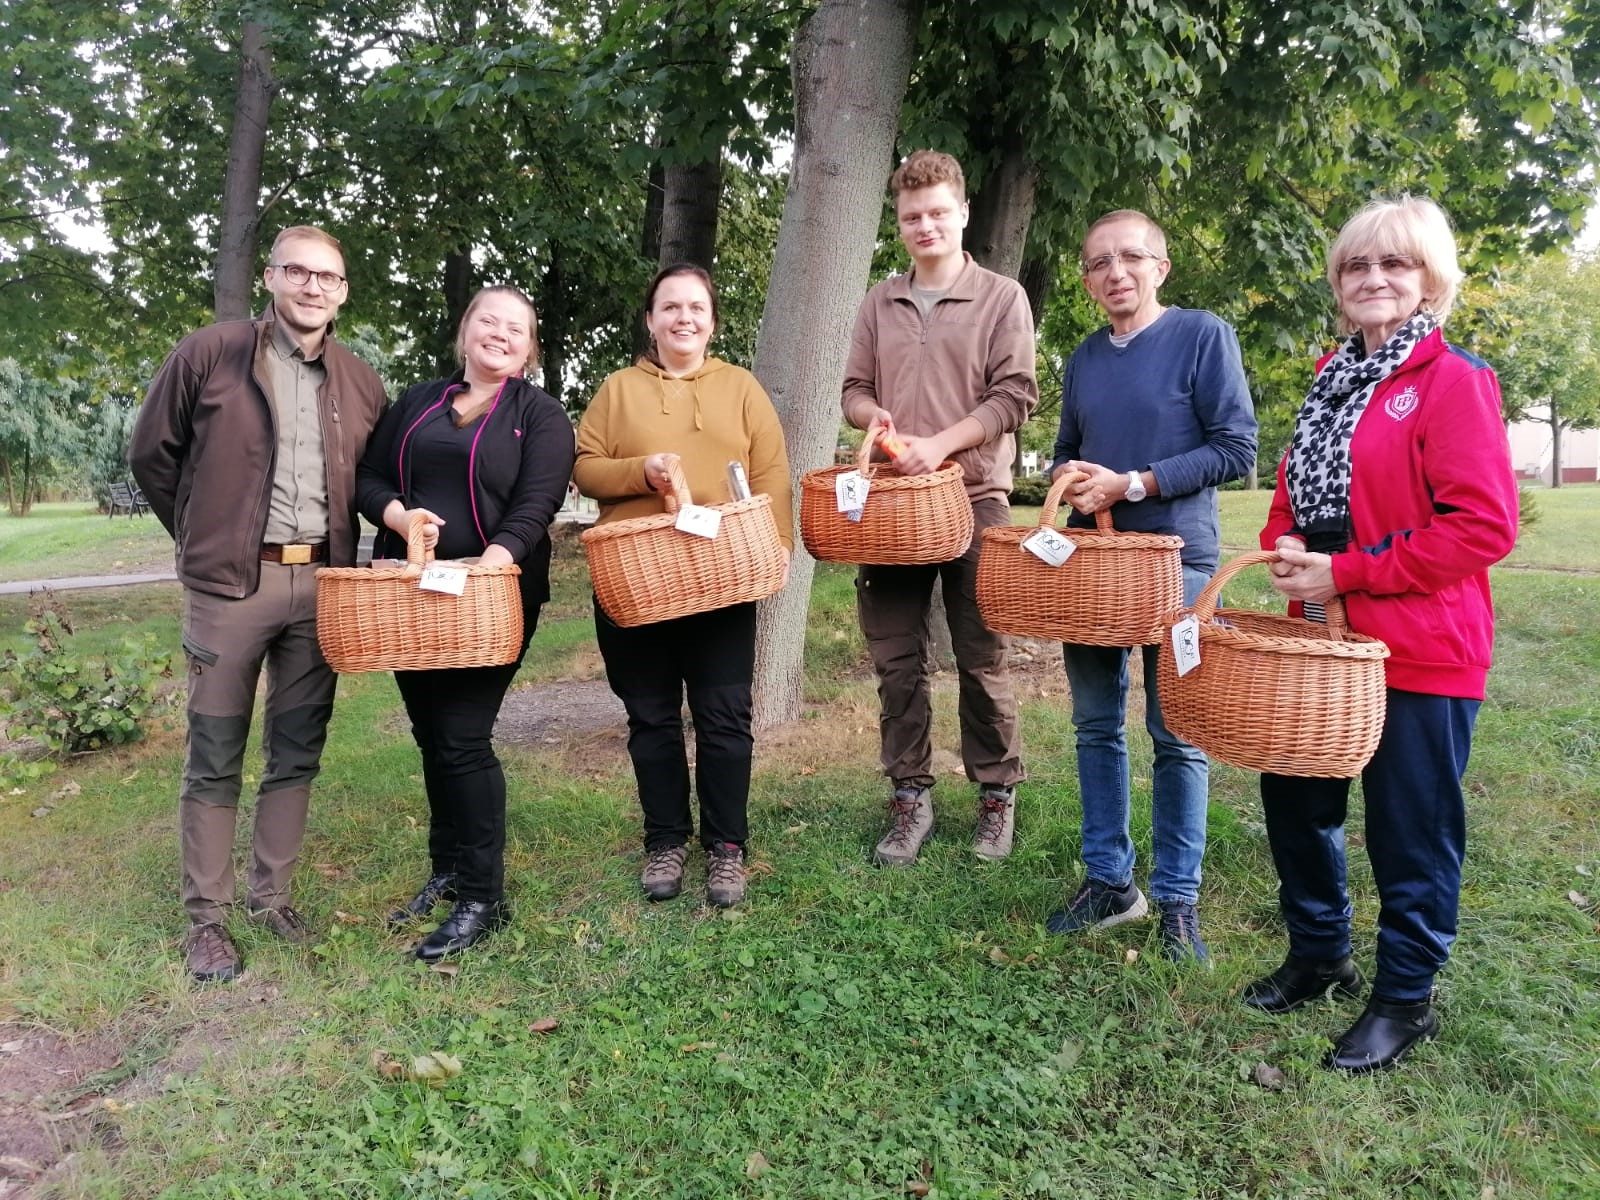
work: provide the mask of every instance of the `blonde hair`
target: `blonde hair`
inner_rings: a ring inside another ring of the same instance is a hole
[[[947,153],[926,149],[916,151],[909,155],[890,177],[889,186],[892,197],[897,200],[902,192],[919,190],[943,184],[949,184],[957,200],[964,202],[966,198],[964,175],[959,162]]]
[[[1085,248],[1090,237],[1098,228],[1110,224],[1125,221],[1138,221],[1146,227],[1145,247],[1156,253],[1163,259],[1168,257],[1167,243],[1164,231],[1152,218],[1139,210],[1121,209],[1109,212],[1094,221],[1086,231],[1080,249],[1080,259],[1084,258]]]
[[[459,321],[453,348],[457,364],[465,364],[466,329],[476,307],[487,297],[496,294],[509,296],[523,304],[528,309],[530,346],[529,356],[521,369],[524,373],[538,365],[540,350],[537,333],[537,314],[533,301],[523,290],[512,285],[490,285],[481,289],[473,296]]]
[[[318,242],[334,250],[340,257],[342,269],[347,269],[347,262],[344,250],[341,244],[334,236],[319,228],[307,225],[286,227],[278,233],[269,251],[269,265],[277,261],[280,249],[285,242],[292,240],[305,240]]]
[[[1394,199],[1377,198],[1369,202],[1346,221],[1327,253],[1327,278],[1337,298],[1340,294],[1339,271],[1343,263],[1352,258],[1385,254],[1405,254],[1417,260],[1423,271],[1422,306],[1430,311],[1442,325],[1450,312],[1464,275],[1458,263],[1455,239],[1445,210],[1429,199],[1403,194]],[[1357,326],[1347,318],[1341,304],[1337,325],[1342,334],[1353,333]]]

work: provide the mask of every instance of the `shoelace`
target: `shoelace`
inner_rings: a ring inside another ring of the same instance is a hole
[[[1009,802],[998,798],[982,797],[980,801],[980,812],[976,836],[979,840],[992,842],[1000,840],[1004,829],[1004,819],[1006,811],[1009,807]]]
[[[919,806],[916,798],[903,800],[897,797],[891,799],[892,826],[884,840],[893,845],[904,844],[911,839],[917,810]]]
[[[744,871],[742,859],[737,853],[726,854],[713,852],[709,857],[707,871],[709,880],[719,883],[736,883],[743,878]]]
[[[682,847],[663,847],[649,853],[646,871],[651,873],[668,872],[676,873],[681,868],[681,861],[678,856],[678,852]]]
[[[304,932],[309,930],[309,925],[296,910],[289,906],[285,905],[276,910],[286,925],[298,931]]]
[[[193,936],[192,952],[210,964],[220,960],[227,961],[235,957],[231,941],[220,924],[209,923],[198,927]]]

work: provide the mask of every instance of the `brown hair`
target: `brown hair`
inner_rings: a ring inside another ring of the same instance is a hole
[[[344,250],[340,242],[330,234],[319,228],[307,225],[286,227],[278,233],[272,244],[269,254],[269,265],[277,261],[280,248],[286,241],[298,239],[319,242],[332,249],[339,255],[342,267],[348,267]]]
[[[466,327],[475,309],[484,298],[492,294],[502,294],[512,297],[524,305],[529,312],[530,354],[522,369],[523,373],[537,365],[539,360],[539,347],[537,331],[537,314],[533,301],[522,289],[511,285],[491,285],[480,289],[471,299],[459,322],[454,343],[454,355],[458,363],[465,363],[465,349]]]
[[[1080,258],[1084,255],[1089,237],[1099,228],[1105,225],[1123,221],[1137,221],[1143,223],[1147,229],[1146,248],[1152,250],[1164,259],[1169,256],[1165,234],[1159,224],[1146,214],[1138,210],[1128,209],[1119,209],[1107,213],[1092,223],[1085,233],[1080,253]]]
[[[911,153],[890,176],[889,187],[892,196],[897,199],[903,191],[917,190],[949,183],[958,201],[964,202],[966,198],[964,174],[958,161],[947,153],[924,149]]]
[[[720,325],[720,314],[717,291],[711,276],[705,268],[691,262],[679,262],[660,269],[651,280],[647,288],[641,312],[641,321],[652,311],[655,298],[660,285],[669,278],[682,275],[694,276],[705,286],[710,300],[713,334]],[[662,367],[652,338],[647,347],[645,357],[658,367]]]

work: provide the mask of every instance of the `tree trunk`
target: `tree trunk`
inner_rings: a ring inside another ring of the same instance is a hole
[[[539,337],[542,386],[556,401],[561,402],[568,344],[566,289],[560,244],[552,242],[548,248],[547,265],[544,275],[542,302],[539,306]]]
[[[1042,321],[1045,307],[1053,291],[1057,265],[1054,259],[1035,255],[1025,257],[1017,277],[1027,296],[1035,328],[1038,329]]]
[[[652,164],[648,176],[641,237],[641,256],[647,262],[661,262],[664,195],[665,190],[664,169],[658,157]],[[635,311],[632,315],[632,357],[635,361],[646,353],[650,335]]]
[[[984,182],[982,189],[972,198],[970,223],[964,243],[979,264],[997,273],[1017,279],[1023,264],[1028,232],[1035,206],[1038,170],[1026,153],[1020,131],[1010,129],[1005,136],[1003,157],[999,166]]]
[[[720,153],[710,161],[666,165],[663,169],[663,186],[659,262],[662,267],[683,262],[694,263],[710,271],[714,266],[719,209],[723,175],[723,165]]]
[[[473,293],[473,268],[469,249],[459,249],[447,252],[443,265],[443,295],[446,307],[445,324],[440,332],[438,362],[441,372],[448,377],[455,370],[454,341],[459,324]]]
[[[1558,488],[1563,485],[1562,436],[1563,429],[1558,407],[1552,396],[1549,400],[1549,421],[1551,429],[1551,488]]]
[[[792,64],[796,107],[794,155],[754,364],[755,372],[774,402],[781,417],[794,474],[831,463],[839,421],[839,399],[854,316],[869,278],[871,257],[885,201],[885,180],[892,161],[898,118],[907,83],[921,0],[824,0],[796,34]],[[797,541],[788,587],[761,605],[758,618],[754,721],[758,730],[798,717],[802,699],[804,639],[814,564]]]
[[[272,77],[271,51],[262,24],[246,21],[242,33],[237,92],[223,198],[214,287],[214,310],[217,321],[247,319],[250,315],[260,214],[258,210],[263,158],[271,104],[277,87]]]

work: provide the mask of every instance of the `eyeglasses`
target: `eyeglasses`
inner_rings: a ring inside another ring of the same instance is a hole
[[[1122,250],[1114,254],[1104,254],[1082,262],[1081,267],[1085,275],[1098,274],[1109,270],[1113,263],[1119,261],[1125,267],[1131,269],[1136,268],[1142,261],[1153,260],[1159,261],[1161,256],[1150,250],[1139,246]]]
[[[331,292],[346,283],[346,277],[331,271],[312,271],[300,264],[268,264],[271,268],[282,272],[290,285],[296,287],[304,286],[310,279],[315,278],[323,292]]]
[[[1417,259],[1406,255],[1389,255],[1373,260],[1361,258],[1347,259],[1340,264],[1338,270],[1342,278],[1362,278],[1368,275],[1371,269],[1376,265],[1384,275],[1391,275],[1416,268],[1421,265]]]

